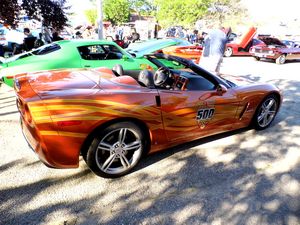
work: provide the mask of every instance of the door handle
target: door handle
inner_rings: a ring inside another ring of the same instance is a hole
[[[84,65],[84,67],[88,68],[92,66],[90,65]]]

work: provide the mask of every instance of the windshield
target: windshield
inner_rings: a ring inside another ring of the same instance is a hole
[[[196,64],[191,60],[185,59],[180,57],[168,55],[160,53],[156,53],[158,54],[154,54],[146,55],[145,57],[159,68],[162,67],[167,67],[167,68],[180,71],[180,73],[188,73],[193,75],[202,77],[207,80],[211,82],[215,85],[222,84],[228,88],[235,86],[233,83],[226,80],[205,70]]]
[[[62,48],[57,44],[55,43],[51,43],[53,44],[46,45],[39,48],[31,52],[34,55],[43,55],[51,53],[60,49]]]
[[[138,43],[130,46],[126,49],[129,52],[139,53],[148,54],[153,53],[156,51],[167,47],[176,45],[181,46],[188,46],[192,45],[191,43],[185,40],[181,39],[162,39],[158,40],[154,39],[156,40],[145,41],[147,42]]]
[[[25,53],[24,53],[13,56],[5,59],[1,60],[2,63],[8,63],[13,62],[19,59],[25,58],[29,56],[31,56],[33,55],[29,52]]]
[[[55,43],[51,43],[53,44],[45,45],[43,46],[30,52],[23,53],[10,57],[6,59],[2,59],[0,63],[8,63],[13,62],[20,59],[26,58],[33,55],[43,55],[48,54],[50,53],[58,50],[62,48],[57,44]]]

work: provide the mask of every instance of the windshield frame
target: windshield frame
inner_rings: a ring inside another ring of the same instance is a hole
[[[221,84],[225,86],[227,88],[231,88],[236,85],[235,84],[231,82],[230,83],[225,79],[213,74],[202,68],[191,60],[175,56],[165,54],[161,53],[157,53],[153,54],[149,54],[144,56],[145,58],[157,66],[158,68],[163,67],[167,67],[166,65],[162,63],[159,59],[163,59],[171,61],[174,61],[181,64],[186,67],[192,70],[196,75],[201,76],[206,79],[208,80],[217,86]]]

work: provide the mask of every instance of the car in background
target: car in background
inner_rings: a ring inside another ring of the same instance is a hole
[[[126,50],[131,54],[136,57],[140,57],[147,54],[156,53],[162,53],[180,57],[192,60],[197,63],[198,63],[202,53],[202,46],[197,46],[192,44],[188,41],[183,39],[177,38],[169,38],[165,39],[151,40],[144,42],[131,44]]]
[[[300,42],[299,41],[285,40],[281,40],[282,44],[283,42],[287,47],[292,48],[296,48],[300,46]]]
[[[6,35],[8,30],[7,28],[3,27],[1,27],[0,30],[0,45],[5,46],[7,45]]]
[[[100,176],[114,178],[127,174],[135,167],[144,155],[155,152],[186,142],[212,135],[245,127],[252,126],[260,131],[270,126],[278,111],[282,101],[281,93],[275,86],[268,84],[250,84],[245,81],[242,85],[241,79],[228,76],[227,79],[214,75],[204,70],[190,60],[163,54],[146,55],[148,61],[156,65],[157,70],[140,70],[138,74],[131,71],[124,70],[124,75],[118,76],[111,70],[107,68],[100,68],[91,70],[79,69],[68,69],[39,72],[16,76],[15,87],[17,98],[17,106],[21,115],[21,126],[28,143],[46,165],[53,168],[74,168],[79,166],[79,159],[81,154],[91,171]],[[168,68],[164,61],[177,66],[181,64],[181,69]],[[241,83],[236,84],[235,80]]]
[[[63,68],[88,68],[103,67],[103,66],[111,68],[117,64],[121,64],[125,70],[139,70],[148,66],[151,66],[151,63],[143,57],[139,58],[135,58],[117,45],[116,43],[104,40],[87,40],[80,39],[76,40],[64,40],[45,45],[37,49],[8,58],[0,64],[0,76],[7,85],[13,86],[14,75],[21,73],[44,70],[47,70]]]
[[[167,54],[184,58],[189,59],[193,61],[197,64],[199,63],[202,53],[203,48],[202,46],[194,45],[190,45],[188,46],[173,46],[165,48],[161,51],[165,54]]]
[[[20,52],[20,50],[24,40],[24,34],[21,30],[17,29],[8,29],[4,26],[0,28],[0,45],[2,45],[2,50],[7,53],[3,53],[3,54],[5,57],[11,55],[11,54],[15,48],[15,52]]]
[[[251,56],[251,53],[250,55],[249,51],[252,46],[260,45],[264,45],[264,43],[260,40],[256,38],[254,38],[256,34],[257,28],[253,27],[251,27],[241,38],[237,38],[232,42],[227,43],[226,46],[224,54],[225,57],[236,56]]]
[[[130,44],[126,50],[129,53],[135,57],[141,57],[147,54],[156,53],[162,53],[165,48],[172,46],[192,46],[192,44],[186,40],[178,38],[168,38],[164,39],[154,39],[142,42],[137,42]]]
[[[288,46],[278,39],[273,37],[264,37],[260,39],[264,42],[265,46],[253,46],[250,50],[251,55],[257,60],[266,59],[270,59],[274,60],[277,64],[283,64],[288,60],[295,60],[300,59],[300,46],[298,43],[294,42],[293,43],[289,42],[290,45]]]

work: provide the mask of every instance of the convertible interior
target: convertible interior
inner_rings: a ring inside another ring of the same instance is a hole
[[[124,70],[120,64],[116,64],[112,70],[112,72],[117,78],[121,78],[123,76],[129,76],[133,78],[140,86],[152,89],[155,88],[159,89],[172,90],[192,91],[199,90],[211,90],[215,89],[215,85],[213,83],[189,70],[185,69],[171,69],[164,67],[159,68],[157,71],[143,70],[137,71],[139,70]],[[117,79],[121,84],[123,79]]]

